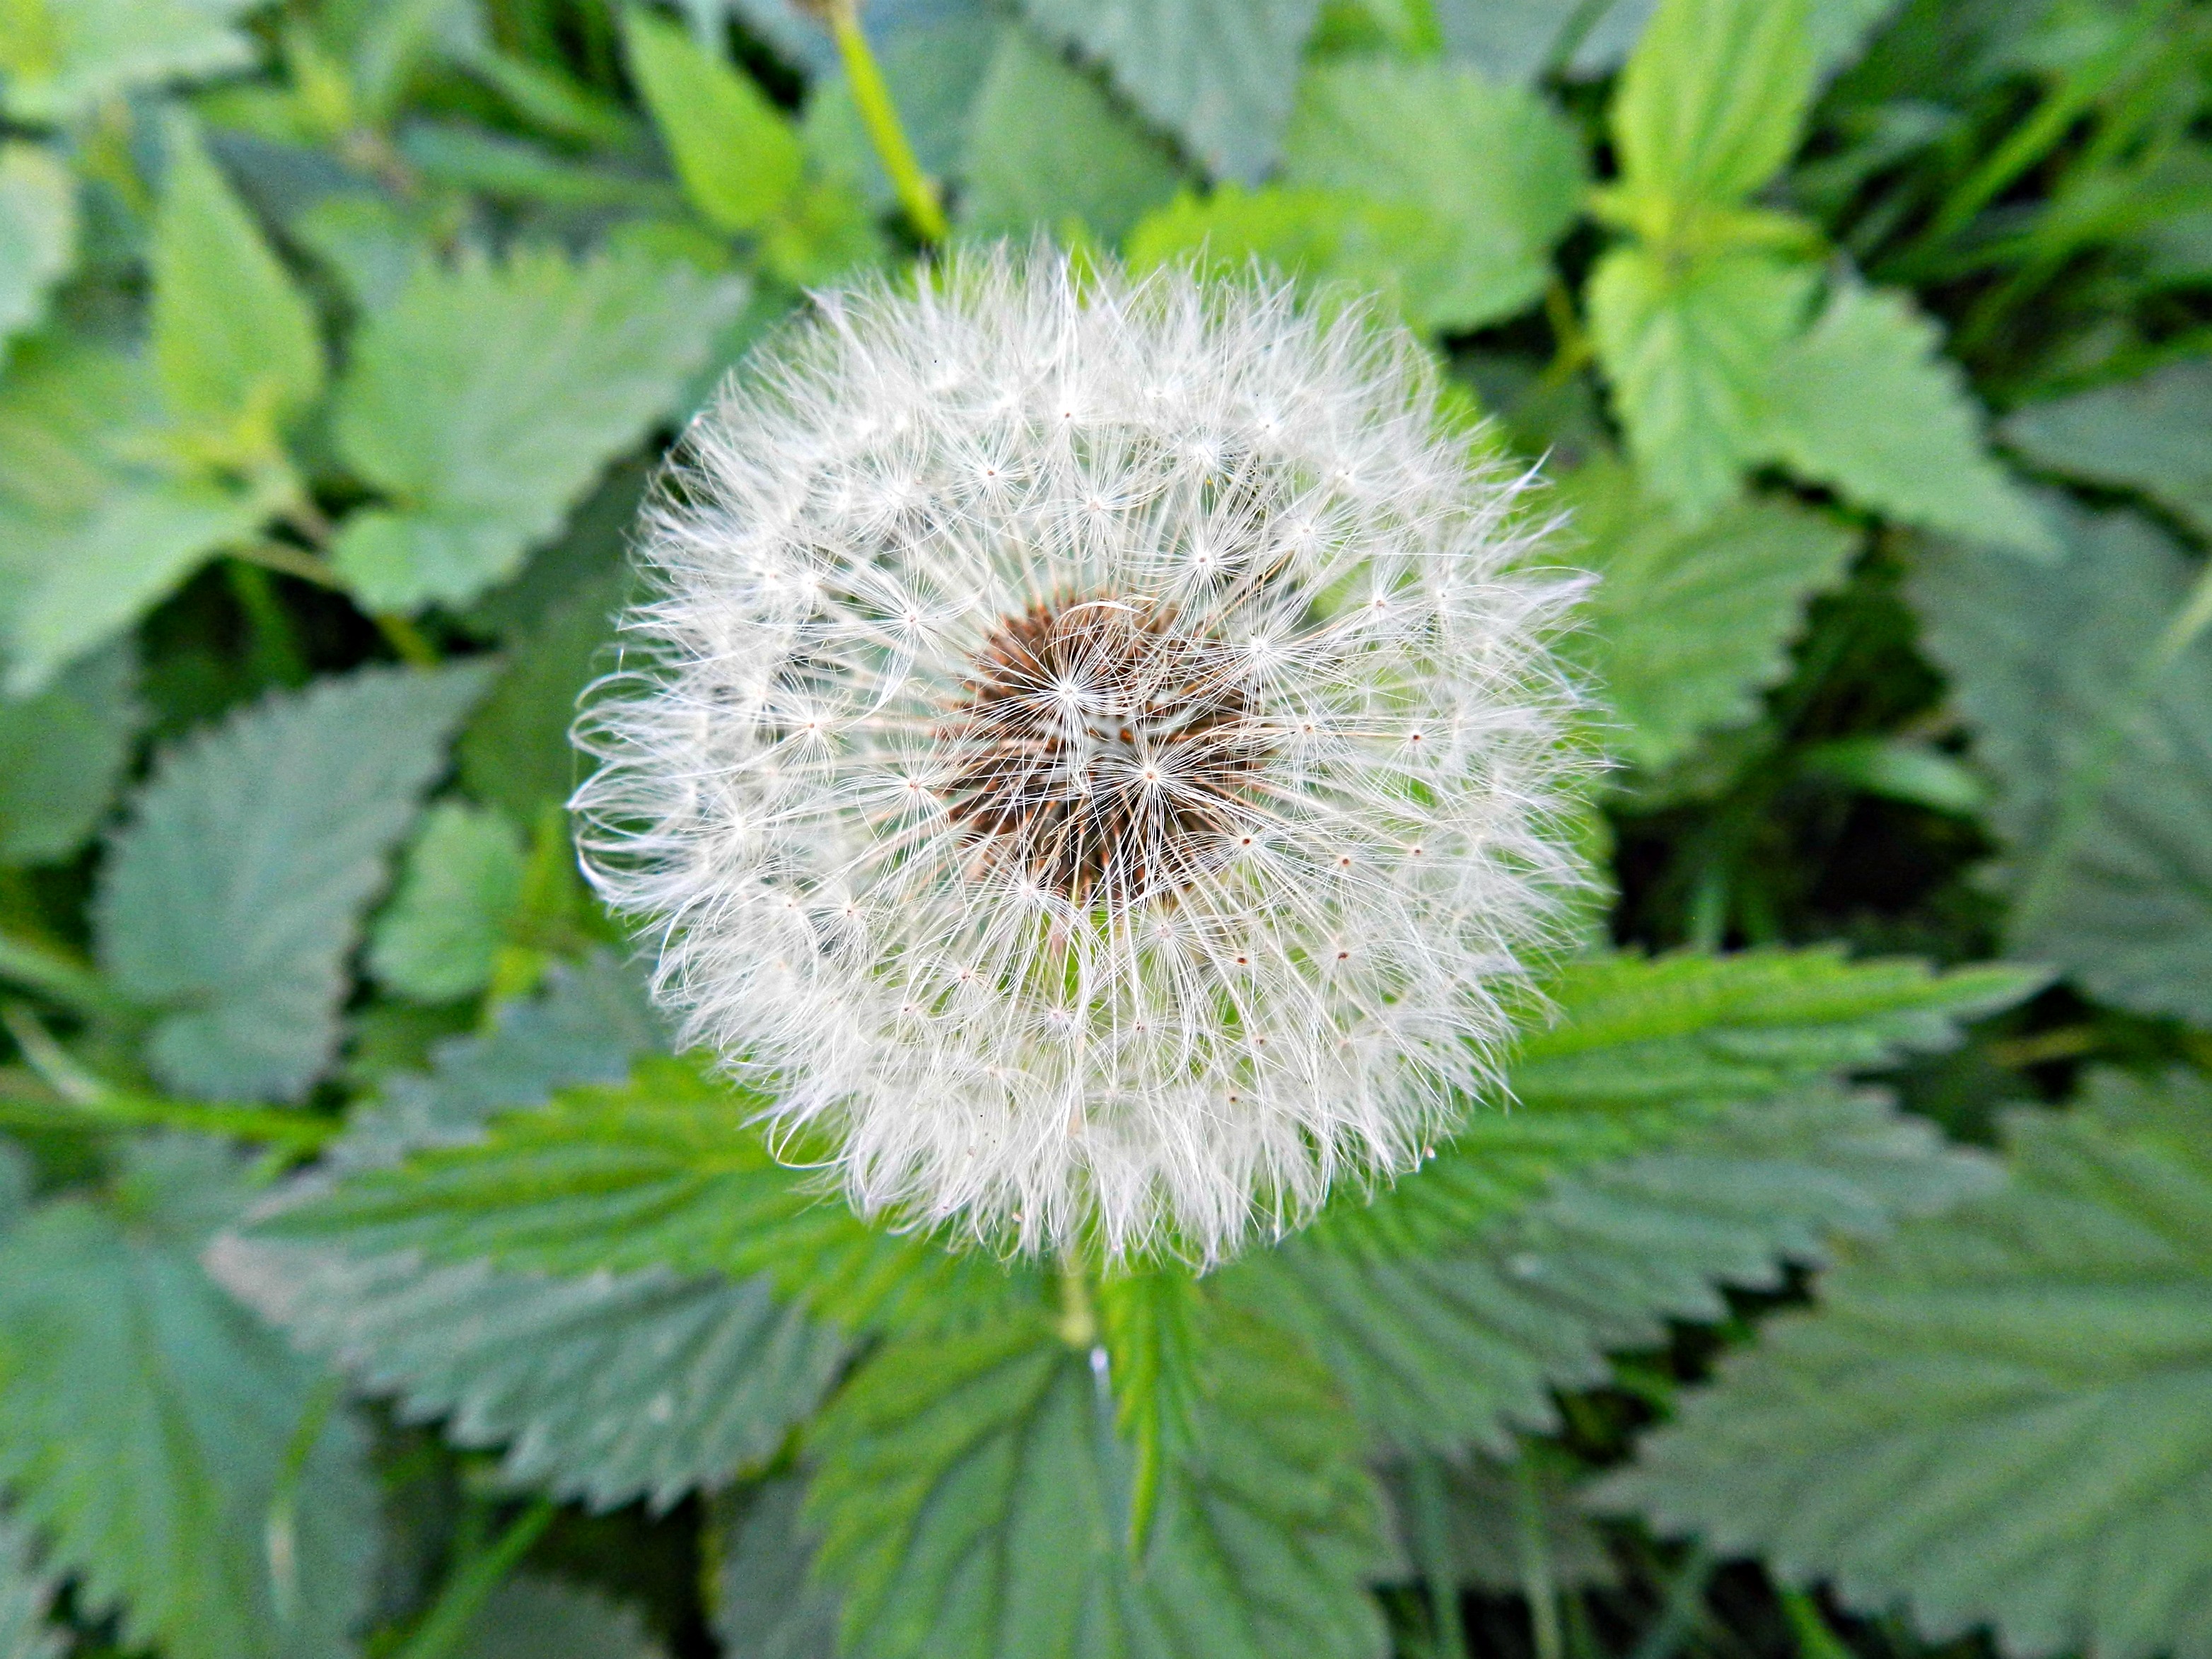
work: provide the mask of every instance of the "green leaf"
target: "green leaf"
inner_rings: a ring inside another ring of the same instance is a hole
[[[192,123],[177,115],[167,124],[167,167],[149,251],[151,353],[167,408],[188,439],[223,459],[252,464],[279,458],[282,426],[317,398],[324,382],[322,349],[314,315],[204,149]]]
[[[301,1348],[340,1364],[367,1393],[396,1395],[406,1419],[442,1422],[445,1437],[465,1448],[506,1447],[502,1479],[604,1510],[642,1498],[663,1510],[694,1489],[719,1485],[772,1455],[791,1426],[811,1413],[844,1361],[845,1339],[772,1297],[768,1280],[682,1279],[663,1270],[563,1279],[497,1269],[481,1262],[429,1267],[410,1252],[371,1255],[286,1241],[225,1239],[212,1263],[227,1287],[282,1328]]]
[[[111,95],[130,88],[174,79],[206,76],[247,65],[255,56],[251,40],[232,25],[252,0],[10,0],[0,36],[0,94],[11,118],[33,124],[63,124]]]
[[[1813,328],[1777,356],[1765,392],[1761,428],[1765,445],[1793,471],[1897,520],[2049,557],[2056,555],[2057,544],[2033,504],[1990,456],[1983,440],[1984,416],[1958,367],[1940,355],[1938,331],[1899,290],[1872,290],[1848,280],[1837,284]]]
[[[1273,162],[1281,134],[1291,112],[1303,47],[1320,9],[1320,0],[1024,0],[1024,11],[1039,28],[1106,64],[1115,82],[1144,113],[1179,137],[1212,174],[1253,184]]]
[[[535,1574],[521,1573],[505,1579],[491,1591],[455,1652],[457,1659],[665,1659],[665,1650],[649,1636],[642,1614],[636,1608],[596,1591]]]
[[[11,337],[37,325],[45,315],[49,292],[75,263],[78,234],[76,184],[67,166],[43,144],[9,141],[0,144],[0,352]]]
[[[1416,1255],[1376,1256],[1360,1248],[1364,1241],[1319,1228],[1231,1270],[1229,1292],[1304,1334],[1343,1382],[1364,1422],[1395,1445],[1454,1454],[1468,1443],[1508,1456],[1515,1428],[1549,1432],[1559,1425],[1553,1390],[1593,1388],[1608,1378],[1607,1351],[1663,1345],[1668,1321],[1719,1322],[1729,1311],[1719,1288],[1780,1289],[1785,1263],[1823,1261],[1834,1237],[1876,1237],[1902,1217],[1930,1212],[1988,1183],[1986,1165],[1943,1146],[1927,1124],[1900,1117],[1880,1098],[1820,1091],[1693,1115],[1684,1112],[1651,1150],[1561,1178],[1537,1201]]]
[[[1491,1595],[1522,1594],[1528,1585],[1526,1519],[1530,1499],[1551,1579],[1557,1590],[1613,1587],[1620,1573],[1595,1523],[1578,1503],[1579,1490],[1562,1476],[1560,1461],[1527,1451],[1510,1463],[1474,1453],[1453,1459],[1418,1454],[1386,1462],[1380,1471],[1384,1492],[1395,1515],[1395,1533],[1409,1546],[1405,1577],[1442,1581],[1453,1590],[1471,1589]]]
[[[805,155],[791,124],[751,80],[703,49],[679,25],[633,5],[623,12],[623,28],[630,68],[668,149],[687,196],[703,217],[725,233],[757,233],[782,214],[800,187]]]
[[[1169,264],[1188,263],[1219,277],[1241,277],[1251,265],[1320,289],[1340,284],[1359,295],[1384,295],[1395,310],[1405,311],[1405,276],[1424,246],[1428,228],[1418,210],[1400,204],[1385,204],[1348,192],[1268,186],[1252,191],[1224,183],[1202,198],[1186,190],[1137,223],[1127,239],[1124,255],[1132,271],[1141,272]]]
[[[1581,148],[1571,129],[1535,95],[1437,62],[1413,64],[1377,58],[1339,60],[1317,65],[1305,78],[1285,143],[1284,179],[1290,184],[1329,189],[1419,210],[1424,230],[1419,245],[1407,250],[1401,295],[1410,319],[1427,329],[1461,331],[1512,316],[1540,297],[1550,272],[1550,251],[1576,217],[1585,181]]]
[[[118,644],[81,660],[45,692],[20,702],[0,702],[0,863],[41,863],[66,859],[85,842],[108,806],[129,760],[143,713],[136,696],[137,665],[132,652]]]
[[[1990,817],[2008,850],[1998,878],[2014,899],[2008,931],[2013,953],[2059,963],[2093,995],[2127,1009],[2212,1024],[2212,641],[2204,637],[2205,579],[2154,526],[2130,513],[2090,514],[2052,502],[2051,511],[2067,549],[2059,564],[2043,568],[1962,544],[1927,548],[1911,587],[1932,655],[1947,673],[1996,790]]]
[[[1609,111],[1614,144],[1628,191],[1681,207],[1731,204],[1765,184],[1796,149],[1813,89],[1814,68],[1806,0],[1662,0],[1628,61]]]
[[[452,268],[421,268],[392,307],[368,319],[337,398],[334,431],[348,464],[394,501],[394,507],[358,513],[347,521],[333,555],[338,568],[372,610],[411,610],[429,602],[460,603],[513,573],[529,547],[550,534],[606,465],[660,421],[744,299],[742,283],[631,253],[607,252],[577,264],[550,250],[519,248],[502,264],[467,255]]]
[[[259,1225],[270,1237],[331,1240],[362,1253],[417,1249],[442,1262],[485,1257],[504,1267],[563,1275],[667,1267],[682,1274],[772,1275],[781,1292],[845,1325],[961,1318],[1035,1298],[1030,1276],[970,1254],[951,1254],[927,1238],[884,1232],[856,1218],[840,1194],[806,1175],[805,1147],[783,1148],[797,1167],[777,1163],[754,1120],[765,1103],[674,1060],[646,1060],[623,1087],[563,1089],[548,1105],[500,1116],[474,1144],[422,1152],[395,1169],[369,1169]]]
[[[1595,459],[1561,481],[1558,504],[1571,514],[1571,532],[1587,540],[1575,559],[1599,577],[1571,647],[1593,672],[1619,725],[1607,733],[1611,747],[1634,765],[1653,771],[1686,753],[1704,730],[1748,722],[1758,712],[1757,693],[1787,676],[1787,647],[1800,630],[1803,606],[1811,595],[1840,582],[1858,545],[1858,535],[1833,518],[1775,498],[1741,501],[1688,530],[1638,488],[1628,468]]]
[[[298,1099],[331,1059],[359,915],[385,883],[385,856],[406,833],[420,796],[444,766],[446,739],[484,684],[480,670],[458,667],[434,674],[372,668],[266,699],[165,753],[132,801],[131,821],[112,842],[93,909],[100,961],[122,994],[161,1012],[147,1047],[148,1064],[167,1085],[185,1094]]]
[[[798,1477],[783,1477],[716,1498],[714,1510],[714,1533],[724,1543],[714,1569],[712,1622],[726,1650],[753,1659],[835,1659],[839,1615],[838,1596],[810,1577],[817,1539],[801,1517],[805,1484]]]
[[[2200,1522],[2212,1500],[2212,1103],[2203,1079],[2175,1077],[2159,1086],[2103,1078],[2073,1114],[2020,1112],[2008,1121],[2010,1185],[1955,1212],[1912,1226],[1823,1279],[1819,1308],[1772,1321],[1755,1348],[1723,1360],[1717,1383],[1687,1398],[1677,1421],[1644,1443],[1638,1465],[1608,1484],[1606,1496],[1671,1531],[1700,1533],[1722,1552],[1759,1552],[1786,1583],[1829,1578],[1847,1606],[1876,1614],[1903,1601],[1926,1640],[1948,1641],[1986,1621],[2010,1656],[2091,1652],[2113,1659],[2212,1653],[2212,1536]]]
[[[2000,436],[2034,465],[2054,474],[2141,492],[2179,515],[2203,536],[2212,537],[2212,361],[2192,359],[2171,364],[2136,379],[2021,408],[2006,418]]]
[[[1012,1321],[949,1341],[895,1343],[872,1357],[815,1425],[808,1443],[818,1460],[807,1511],[823,1534],[817,1574],[842,1590],[844,1650],[878,1656],[1141,1653],[1179,1656],[1381,1655],[1384,1632],[1363,1581],[1381,1554],[1380,1510],[1352,1427],[1325,1376],[1279,1333],[1211,1304],[1196,1354],[1199,1419],[1164,1480],[1160,1518],[1139,1559],[1128,1550],[1128,1450],[1115,1439],[1102,1349],[1087,1356],[1062,1344],[1042,1322]]]
[[[247,1193],[222,1151],[208,1141],[160,1141],[128,1149],[125,1178],[112,1206],[70,1197],[45,1206],[0,1238],[0,1474],[50,1544],[52,1568],[76,1577],[78,1609],[94,1620],[119,1605],[125,1646],[159,1645],[175,1659],[308,1659],[350,1652],[349,1630],[363,1610],[374,1551],[375,1494],[362,1462],[366,1437],[348,1413],[319,1398],[317,1372],[211,1284],[197,1260],[207,1229],[239,1208]]]
[[[60,1659],[64,1650],[64,1638],[47,1622],[46,1616],[59,1588],[58,1578],[40,1565],[28,1527],[10,1512],[0,1510],[0,1654],[9,1659]]]
[[[1778,358],[1801,326],[1815,279],[1809,270],[1757,252],[1722,252],[1686,261],[1668,258],[1640,246],[1622,246],[1602,256],[1586,290],[1592,339],[1613,390],[1614,406],[1644,483],[1690,520],[1714,511],[1737,491],[1745,468],[1763,452],[1765,401]]]
[[[1147,210],[1174,195],[1181,174],[1167,146],[1124,115],[1098,87],[1018,27],[1005,28],[975,96],[960,167],[965,181],[959,200],[961,228],[982,235],[1021,232],[1038,224],[1058,230],[1071,217],[1102,240],[1116,240]]]
[[[522,837],[505,816],[457,802],[441,802],[427,812],[410,847],[398,896],[379,917],[372,933],[368,965],[380,984],[420,1002],[440,1002],[471,995],[489,985],[497,955],[522,894],[527,861]]]
[[[154,378],[143,361],[86,341],[47,337],[20,343],[0,382],[0,635],[7,660],[3,694],[20,698],[40,690],[61,668],[125,629],[170,591],[216,547],[249,535],[276,504],[259,493],[178,478],[158,455],[164,438]]]

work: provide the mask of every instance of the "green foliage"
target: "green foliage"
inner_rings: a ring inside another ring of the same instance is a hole
[[[674,401],[744,301],[742,284],[635,253],[607,252],[578,262],[547,249],[520,249],[500,263],[470,255],[448,269],[425,264],[390,308],[367,320],[336,403],[334,433],[347,462],[393,503],[349,518],[333,551],[337,568],[374,610],[410,610],[432,601],[458,604],[513,574],[527,548],[550,536],[612,458],[635,442],[656,422],[683,414]]]
[[[2212,1022],[2212,641],[2205,638],[2204,580],[2156,528],[2134,514],[2055,508],[2067,550],[2055,568],[2034,568],[1962,544],[1929,548],[1916,581],[1933,652],[1976,732],[1977,753],[1998,782],[1990,817],[2008,845],[2002,878],[2013,897],[2009,935],[2015,953],[2060,963],[2094,994],[2124,1007]]]
[[[1002,1655],[1140,1652],[1176,1655],[1376,1654],[1382,1630],[1362,1582],[1381,1552],[1379,1502],[1354,1455],[1356,1440],[1325,1377],[1269,1328],[1208,1304],[1190,1431],[1163,1474],[1159,1517],[1139,1554],[1130,1552],[1128,1454],[1114,1438],[1103,1351],[1070,1348],[1042,1321],[1007,1320],[961,1339],[891,1344],[872,1358],[816,1425],[810,1441],[819,1460],[807,1506],[823,1536],[817,1571],[842,1589],[844,1650],[872,1654]]]
[[[2003,440],[2035,465],[2053,474],[2120,489],[2138,490],[2179,515],[2201,534],[2212,535],[2212,366],[2197,359],[2178,362],[2133,380],[2100,386],[2069,397],[2027,405],[2008,415],[2002,428]]]
[[[28,143],[0,143],[0,349],[14,336],[42,320],[51,289],[75,261],[79,229],[76,179],[65,166],[46,147]]]
[[[372,933],[369,966],[380,982],[404,995],[428,1003],[453,1000],[482,990],[491,982],[495,959],[523,893],[526,860],[522,836],[501,813],[445,801],[426,813],[410,844],[398,894],[377,921]]]
[[[406,833],[422,792],[444,766],[444,741],[483,686],[481,672],[463,667],[431,674],[368,669],[295,695],[274,696],[163,755],[111,847],[94,910],[100,961],[122,994],[160,1012],[147,1047],[148,1065],[173,1088],[207,1097],[300,1097],[321,1072],[337,1041],[337,1015],[359,915],[386,882],[385,857]]]
[[[659,1659],[664,1650],[651,1639],[637,1611],[599,1592],[536,1575],[516,1575],[493,1589],[457,1651],[460,1659]]]
[[[1391,250],[1408,319],[1427,329],[1463,331],[1512,315],[1540,296],[1548,276],[1550,252],[1573,219],[1584,182],[1582,156],[1566,125],[1534,94],[1439,64],[1351,59],[1320,65],[1305,78],[1286,138],[1283,177],[1291,185],[1340,191],[1349,198],[1415,210],[1421,227],[1418,240],[1402,238]]]
[[[678,26],[636,7],[623,14],[629,64],[665,141],[689,199],[704,218],[725,233],[759,233],[775,221],[801,183],[805,160],[797,136],[754,83],[709,54]]]
[[[1292,106],[1301,49],[1320,8],[1320,0],[1024,0],[1024,10],[1047,34],[1068,42],[1108,67],[1116,85],[1140,111],[1176,135],[1212,173],[1244,183],[1255,182],[1273,161]]]
[[[4,107],[11,118],[35,124],[64,122],[125,88],[179,77],[205,76],[239,68],[252,60],[252,42],[233,24],[246,7],[246,0],[9,0],[5,34],[0,34],[0,88],[4,88]]]
[[[62,1635],[47,1623],[46,1614],[58,1585],[40,1564],[28,1528],[15,1516],[0,1512],[0,1651],[12,1659],[58,1659],[64,1650]]]
[[[806,1489],[801,1478],[786,1476],[763,1482],[740,1500],[733,1495],[717,1500],[716,1521],[723,1547],[714,1565],[715,1587],[713,1602],[714,1631],[730,1650],[760,1659],[836,1659],[840,1606],[836,1590],[810,1579],[816,1539],[801,1516]]]
[[[1225,275],[1243,276],[1252,264],[1324,291],[1383,295],[1401,313],[1407,309],[1405,274],[1411,252],[1421,246],[1429,230],[1419,210],[1400,204],[1382,204],[1350,193],[1270,185],[1252,191],[1224,183],[1202,199],[1186,191],[1140,222],[1126,239],[1125,252],[1131,268],[1140,270],[1187,260]]]
[[[17,702],[0,702],[0,859],[24,864],[54,861],[73,854],[89,836],[109,802],[126,764],[143,712],[135,693],[136,666],[131,649],[119,642],[77,662],[44,693]]]
[[[2202,1655],[2212,1641],[2212,1557],[2198,1516],[2212,1497],[2212,1099],[2197,1078],[2147,1085],[2106,1076],[2074,1114],[2020,1113],[2008,1122],[2009,1184],[1963,1209],[1912,1226],[1826,1276],[1817,1310],[1777,1319],[1756,1348],[1723,1362],[1720,1380],[1647,1443],[1638,1466],[1610,1483],[1608,1496],[1726,1550],[1759,1549],[1790,1582],[1829,1578],[1847,1604],[1875,1613],[1903,1600],[1931,1640],[1990,1621],[2007,1654]]]
[[[1741,724],[1757,714],[1756,692],[1787,676],[1786,646],[1800,629],[1805,600],[1840,580],[1858,538],[1834,520],[1777,498],[1739,502],[1692,529],[1678,526],[1664,505],[1639,492],[1633,473],[1615,463],[1595,459],[1577,471],[1564,484],[1558,501],[1583,546],[1577,561],[1598,576],[1576,646],[1599,683],[1617,728],[1608,734],[1614,751],[1638,766],[1654,770],[1682,756],[1706,728]]]
[[[216,1288],[195,1259],[209,1228],[235,1211],[246,1196],[225,1157],[209,1143],[155,1142],[135,1152],[123,1187],[106,1206],[71,1196],[44,1206],[0,1238],[0,1473],[50,1545],[52,1568],[76,1577],[80,1605],[91,1611],[122,1607],[125,1639],[191,1659],[341,1655],[364,1601],[374,1552],[374,1494],[361,1463],[363,1435],[307,1365]]]

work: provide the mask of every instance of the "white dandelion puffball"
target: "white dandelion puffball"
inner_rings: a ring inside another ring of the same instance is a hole
[[[1514,500],[1525,478],[1491,470],[1440,413],[1435,371],[1411,337],[1356,314],[1321,321],[1267,284],[1089,270],[1042,251],[974,256],[912,282],[825,296],[694,425],[646,518],[641,550],[655,592],[627,621],[632,642],[579,730],[603,765],[577,796],[586,866],[611,902],[656,924],[659,994],[734,1069],[768,1084],[775,1127],[822,1147],[860,1212],[969,1233],[1000,1249],[1218,1260],[1249,1232],[1295,1225],[1339,1179],[1410,1170],[1492,1074],[1510,1025],[1504,1001],[1580,875],[1561,823],[1581,752],[1565,734],[1575,690],[1547,646],[1576,581],[1534,570]]]

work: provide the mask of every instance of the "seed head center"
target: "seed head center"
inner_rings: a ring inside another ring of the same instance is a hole
[[[1094,598],[1041,603],[1000,623],[977,653],[960,700],[938,732],[950,775],[950,813],[972,842],[975,874],[1015,870],[1073,902],[1121,908],[1179,890],[1232,855],[1253,812],[1248,786],[1269,750],[1237,655],[1217,640],[1182,629],[1170,611],[1148,601]]]

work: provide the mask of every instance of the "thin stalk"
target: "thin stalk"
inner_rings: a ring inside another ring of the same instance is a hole
[[[550,1526],[556,1510],[551,1500],[541,1499],[512,1523],[486,1551],[470,1560],[447,1581],[437,1601],[395,1659],[446,1659],[470,1633],[470,1627],[494,1591]]]
[[[11,982],[71,1012],[82,1016],[112,1015],[125,1012],[125,1006],[106,984],[98,973],[70,952],[0,932],[0,980]]]
[[[1444,1474],[1437,1458],[1417,1451],[1407,1461],[1407,1475],[1417,1565],[1426,1588],[1435,1632],[1435,1650],[1440,1659],[1472,1659],[1459,1600],[1458,1577],[1452,1555]]]
[[[279,542],[264,540],[237,545],[228,550],[233,559],[326,588],[343,591],[345,584],[327,562],[317,556]]]
[[[1534,1457],[1525,1450],[1516,1464],[1517,1517],[1523,1595],[1528,1605],[1536,1659],[1564,1659],[1564,1646],[1559,1619],[1559,1595],[1544,1518],[1542,1498]]]
[[[921,168],[907,137],[890,93],[859,21],[855,0],[830,0],[825,11],[862,121],[902,205],[917,234],[927,243],[943,243],[951,233],[935,186]]]
[[[379,612],[374,616],[374,622],[401,661],[417,668],[435,668],[442,661],[438,652],[409,617],[396,612]]]
[[[1784,1588],[1778,1590],[1779,1601],[1796,1640],[1799,1659],[1854,1659],[1852,1650],[1832,1627],[1812,1597],[1802,1589]]]
[[[1698,1623],[1702,1613],[1705,1593],[1715,1563],[1704,1544],[1693,1546],[1668,1585],[1660,1616],[1638,1643],[1630,1659],[1672,1659]]]
[[[296,688],[308,678],[309,670],[290,622],[270,582],[269,571],[255,562],[234,558],[226,562],[225,572],[232,593],[249,623],[252,640],[252,656],[263,680]]]

